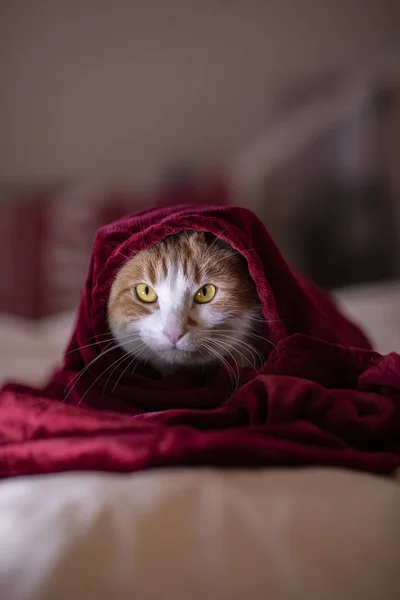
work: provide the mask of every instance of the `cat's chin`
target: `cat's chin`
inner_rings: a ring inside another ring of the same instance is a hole
[[[182,369],[189,369],[208,364],[208,363],[200,353],[195,351],[190,352],[186,351],[178,351],[166,351],[158,354],[154,354],[149,360],[149,364],[161,374],[166,375],[174,373]]]
[[[194,350],[192,351],[175,349],[173,350],[158,351],[160,352],[153,351],[151,355],[147,359],[147,363],[155,370],[164,376],[170,375],[184,369],[196,370],[200,368],[210,367],[211,368],[215,362],[212,358],[205,357],[204,353]]]

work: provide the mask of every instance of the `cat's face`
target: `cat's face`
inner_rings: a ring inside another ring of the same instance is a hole
[[[240,356],[248,359],[249,350],[246,340],[258,311],[258,297],[244,258],[228,245],[210,234],[186,231],[169,237],[129,259],[120,270],[112,284],[108,305],[108,319],[111,330],[116,340],[125,351],[150,364],[164,374],[180,367],[219,362],[228,357],[240,362]]]

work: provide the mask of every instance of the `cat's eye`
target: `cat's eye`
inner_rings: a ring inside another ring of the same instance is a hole
[[[135,288],[136,295],[139,300],[146,303],[154,303],[157,299],[157,295],[153,288],[146,284],[138,284]]]
[[[202,304],[209,303],[214,297],[216,293],[216,289],[214,285],[210,284],[206,284],[201,288],[197,291],[194,297],[195,302]]]

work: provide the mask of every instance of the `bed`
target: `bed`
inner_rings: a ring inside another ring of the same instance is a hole
[[[400,596],[400,487],[395,480],[337,469],[266,469],[253,471],[200,469],[161,470],[129,475],[86,473],[16,478],[0,482],[0,597],[6,600],[35,600],[70,599],[79,600],[171,598],[175,600],[265,598],[287,600],[307,598],[353,600],[397,600]],[[0,318],[0,381],[10,378],[40,384],[46,377],[63,348],[73,324],[73,313],[67,312],[32,324],[4,314]],[[400,348],[400,283],[388,283],[342,290],[335,295],[344,310],[364,327],[379,351],[386,353]]]

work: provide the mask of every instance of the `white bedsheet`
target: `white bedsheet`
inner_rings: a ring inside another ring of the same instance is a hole
[[[163,470],[133,475],[74,474],[16,479],[0,484],[0,591],[3,600],[212,600],[400,600],[400,486],[392,481],[338,470],[271,470],[248,472],[202,470],[174,471]]]
[[[347,315],[364,329],[379,352],[385,354],[395,351],[400,353],[400,282],[394,282],[356,286],[341,290],[334,295],[339,304]]]
[[[18,380],[36,385],[43,384],[62,355],[73,327],[74,319],[74,313],[67,312],[57,315],[39,322],[33,322],[17,318],[7,314],[0,314],[0,385],[7,380]]]

